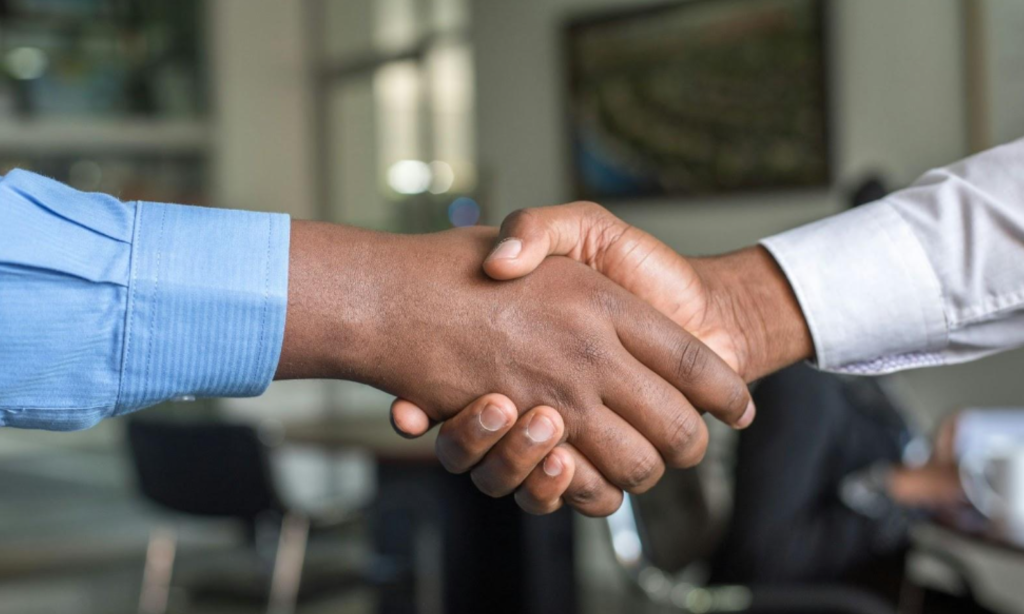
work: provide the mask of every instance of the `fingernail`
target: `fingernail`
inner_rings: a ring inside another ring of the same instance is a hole
[[[522,247],[522,242],[518,239],[506,239],[497,245],[488,258],[489,260],[506,259],[514,259],[520,254]]]
[[[533,441],[539,443],[547,441],[555,434],[555,426],[551,420],[545,416],[541,415],[533,417],[527,429],[527,435]]]
[[[563,465],[561,461],[557,458],[555,456],[549,455],[543,463],[543,470],[549,477],[556,477],[562,473]]]
[[[479,420],[482,427],[486,430],[492,432],[498,431],[507,424],[506,415],[496,405],[488,404],[484,409],[479,416]]]
[[[736,423],[736,428],[741,429],[747,428],[754,420],[756,413],[756,409],[753,401],[750,401],[744,413]]]

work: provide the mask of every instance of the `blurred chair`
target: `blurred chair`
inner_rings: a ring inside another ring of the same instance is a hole
[[[911,515],[896,505],[880,505],[881,495],[870,499],[851,486],[878,467],[902,464],[913,433],[899,404],[877,378],[850,378],[822,372],[804,364],[796,364],[761,380],[753,391],[754,402],[761,412],[757,425],[738,434],[732,471],[734,496],[726,541],[716,548],[712,577],[725,583],[790,584],[842,583],[860,586],[893,604],[898,602]]]
[[[269,577],[258,578],[261,593],[269,582],[268,613],[285,614],[294,611],[303,584],[303,571],[311,522],[305,515],[284,505],[275,489],[266,448],[255,429],[248,426],[217,423],[180,423],[135,419],[128,424],[128,441],[140,491],[148,499],[169,510],[202,517],[235,518],[243,523],[250,542],[260,554],[263,535],[277,536]],[[165,612],[178,538],[173,530],[159,529],[153,532],[147,553],[140,607],[142,614],[153,614]],[[313,522],[314,528],[334,528],[350,519],[333,519],[328,523]]]
[[[697,470],[669,471],[657,487],[640,498],[626,497],[621,509],[607,519],[615,559],[631,581],[653,602],[696,614],[724,612],[815,614],[894,614],[894,610],[874,595],[856,588],[840,585],[745,586],[707,584],[706,558],[719,544],[721,532],[719,515],[712,513]]]

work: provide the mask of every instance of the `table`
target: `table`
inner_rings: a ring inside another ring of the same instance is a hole
[[[944,511],[935,517],[932,522],[940,530],[954,534],[958,537],[1024,556],[1024,531],[1014,531],[1004,523],[989,519],[972,507],[966,505],[959,508]]]
[[[388,422],[378,419],[334,420],[285,426],[284,444],[319,449],[327,453],[357,449],[369,452],[376,458],[378,495],[371,511],[371,529],[376,553],[408,561],[417,571],[416,586],[384,591],[380,605],[380,614],[410,614],[432,609],[423,605],[424,593],[436,604],[434,610],[454,614],[522,614],[570,614],[576,610],[575,575],[572,513],[567,509],[542,518],[523,513],[510,496],[496,500],[480,493],[466,475],[453,475],[444,470],[434,455],[435,432],[417,440],[405,440],[395,433]],[[423,579],[439,575],[436,591]]]
[[[437,429],[418,439],[405,439],[396,434],[388,422],[380,419],[361,418],[344,420],[338,419],[290,424],[284,427],[284,441],[291,445],[317,448],[327,452],[358,450],[368,451],[380,461],[402,461],[429,464],[437,464],[434,451]]]
[[[901,598],[901,613],[928,612],[923,599],[928,591],[957,594],[962,598],[975,601],[992,611],[1001,612],[1019,611],[1019,585],[1007,579],[1017,577],[1024,564],[1024,545],[998,525],[991,522],[971,507],[966,504],[937,514],[913,526],[911,555],[933,563],[912,565],[907,568],[917,572],[908,576]]]

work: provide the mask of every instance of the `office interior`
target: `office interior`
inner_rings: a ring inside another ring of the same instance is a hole
[[[515,209],[593,198],[683,254],[719,254],[846,209],[855,190],[871,177],[897,191],[926,171],[1024,135],[1024,5],[1016,0],[654,0],[0,0],[0,174],[21,167],[123,198],[269,211],[396,232],[434,232],[457,226],[497,223]],[[495,612],[755,612],[758,586],[715,583],[706,564],[714,542],[675,557],[651,555],[651,540],[692,544],[695,532],[729,523],[736,434],[713,423],[709,456],[676,498],[663,505],[637,505],[608,521],[564,511],[547,518],[526,517],[510,499],[492,500],[475,493],[467,476],[447,476],[433,459],[432,436],[409,442],[391,432],[387,394],[344,381],[275,382],[263,397],[248,399],[183,399],[72,434],[0,429],[0,614],[160,612]],[[798,13],[813,35],[796,65],[810,65],[812,120],[818,171],[739,181],[685,178],[657,186],[589,184],[579,162],[574,103],[587,59],[577,57],[589,28],[654,27],[663,13],[684,32],[761,9]],[[862,589],[811,581],[786,586],[783,612],[928,612],[929,594],[947,592],[998,614],[1024,612],[1024,547],[995,543],[914,518],[896,603],[858,602]],[[1013,351],[969,364],[887,376],[884,388],[907,422],[926,435],[961,408],[1024,408],[1024,352]],[[247,510],[235,516],[204,514],[217,492],[166,486],[164,460],[145,453],[161,442],[196,464],[219,464],[237,452],[253,489]],[[707,503],[695,516],[693,499]]]

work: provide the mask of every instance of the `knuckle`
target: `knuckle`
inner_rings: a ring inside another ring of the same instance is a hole
[[[606,517],[612,515],[621,507],[623,499],[621,493],[616,491],[614,496],[607,497],[578,510],[582,515],[593,517]]]
[[[727,385],[728,389],[728,398],[725,403],[724,409],[731,420],[738,420],[744,413],[749,402],[749,391],[745,383],[741,381],[736,381]]]
[[[688,336],[680,342],[676,353],[677,357],[676,374],[680,381],[695,381],[701,378],[707,368],[710,357],[707,348],[693,337]]]
[[[622,477],[622,483],[620,487],[633,494],[639,494],[648,490],[656,484],[664,470],[664,465],[658,454],[646,453],[641,455],[631,463],[629,468]]]
[[[665,452],[665,457],[670,466],[678,468],[690,467],[700,462],[705,454],[707,445],[706,431],[703,424],[703,420],[697,412],[689,410],[676,412],[673,422],[670,426],[668,432],[667,444],[668,448]]]
[[[596,334],[583,334],[578,337],[575,350],[576,359],[581,363],[592,367],[603,364],[607,361],[608,355],[608,350],[602,338]]]
[[[610,317],[619,316],[623,314],[627,307],[623,302],[621,294],[613,291],[607,287],[602,287],[592,294],[595,306],[603,314]]]
[[[559,419],[563,425],[564,431],[570,439],[574,438],[577,434],[578,429],[582,426],[580,421],[585,414],[585,408],[594,405],[588,401],[583,389],[576,382],[564,382],[560,385],[553,386],[548,390],[549,406],[558,408]]]
[[[436,441],[435,446],[435,452],[439,461],[446,471],[453,474],[461,474],[466,472],[467,468],[462,461],[463,455],[459,449],[458,445],[452,441],[450,437],[441,434]]]
[[[596,476],[584,477],[577,483],[572,484],[565,495],[566,500],[574,507],[588,508],[593,505],[598,503],[604,490],[605,484]]]
[[[595,318],[604,308],[602,299],[600,297],[601,292],[594,292],[587,284],[591,280],[585,280],[583,285],[578,288],[575,296],[562,307],[568,311],[567,316],[574,330],[585,331],[594,331],[598,328],[595,324]]]
[[[518,506],[527,513],[533,515],[546,515],[556,510],[558,506],[557,499],[553,501],[546,501],[532,493],[528,489],[524,488],[516,491],[514,497]]]
[[[708,446],[707,435],[703,433],[695,445],[691,447],[689,455],[683,459],[683,463],[679,467],[684,469],[695,467],[701,463],[706,455]]]
[[[608,210],[598,203],[591,201],[577,201],[571,204],[583,213],[593,218],[599,218],[613,215]]]
[[[508,494],[509,490],[503,487],[483,472],[479,471],[472,471],[470,475],[472,481],[479,491],[488,496],[494,498],[501,498]]]
[[[510,232],[531,227],[536,219],[536,212],[528,208],[523,208],[514,211],[507,216],[502,223],[503,230]]]

